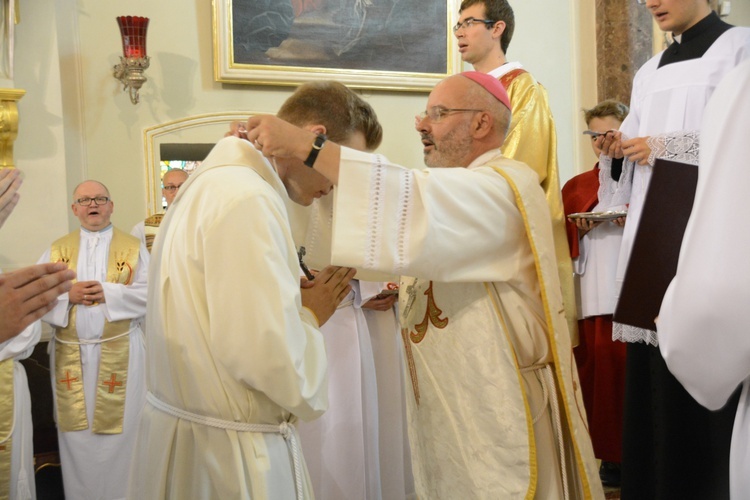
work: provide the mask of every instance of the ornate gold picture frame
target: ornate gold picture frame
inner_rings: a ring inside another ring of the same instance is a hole
[[[458,17],[458,0],[213,0],[214,77],[219,82],[295,86],[308,81],[323,79],[334,79],[354,88],[411,91],[429,91],[438,81],[461,70],[461,61],[451,29]]]

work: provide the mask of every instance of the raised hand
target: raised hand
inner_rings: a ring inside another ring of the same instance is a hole
[[[71,280],[75,278],[75,272],[68,269],[66,264],[60,263],[47,263],[24,268],[8,273],[0,274],[0,343],[20,333],[30,324],[40,318],[55,306],[58,296],[70,290],[72,286]]]
[[[18,190],[22,184],[22,180],[20,176],[20,172],[16,169],[6,168],[0,168],[0,228],[12,212],[19,200],[20,196]]]
[[[622,142],[622,151],[629,161],[635,162],[640,165],[646,165],[650,162],[648,161],[652,151],[647,142],[650,137],[639,137],[631,139]]]

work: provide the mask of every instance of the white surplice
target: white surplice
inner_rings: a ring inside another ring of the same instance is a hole
[[[14,420],[13,425],[11,453],[10,498],[14,500],[27,500],[36,498],[33,445],[33,426],[31,412],[31,399],[25,370],[20,361],[29,357],[41,337],[41,323],[37,321],[30,325],[18,335],[0,344],[0,361],[13,359],[13,369],[14,375],[12,388],[1,387],[0,391],[12,390],[14,395]]]
[[[319,417],[327,407],[327,387],[325,345],[312,312],[302,307],[297,256],[284,203],[288,193],[271,166],[249,142],[229,136],[218,143],[196,172],[184,183],[162,222],[152,250],[147,321],[148,367],[148,390],[155,398],[177,409],[221,421],[219,428],[172,415],[148,403],[144,410],[135,451],[128,496],[133,499],[291,499],[297,497],[291,450],[282,434],[223,429],[232,423],[274,425]],[[301,459],[302,495],[308,499],[312,494],[304,463]]]
[[[373,350],[367,323],[361,307],[363,300],[361,288],[368,288],[364,282],[352,280],[352,290],[333,315],[320,329],[325,341],[328,364],[328,387],[329,407],[323,416],[311,422],[300,422],[299,433],[310,477],[316,497],[322,499],[338,500],[359,499],[376,500],[382,498],[378,442],[378,395]],[[382,286],[378,286],[376,294],[382,290]]]
[[[732,28],[723,33],[700,58],[673,63],[658,67],[662,53],[657,54],[639,69],[634,80],[629,113],[619,129],[625,138],[645,137],[672,133],[685,134],[699,130],[705,106],[722,78],[740,62],[750,56],[750,28]],[[617,269],[616,301],[623,283],[653,167],[638,165],[625,161],[620,183],[630,192],[623,198],[617,195],[610,209],[624,208],[624,204],[629,204]],[[657,340],[653,332],[615,323],[613,334],[615,339],[631,342],[643,341],[657,346]]]
[[[746,197],[750,178],[747,156],[747,140],[750,127],[750,61],[746,61],[728,75],[718,88],[706,109],[701,134],[700,170],[695,202],[682,244],[677,272],[664,297],[657,324],[661,351],[670,370],[697,401],[711,410],[722,408],[738,385],[742,383],[742,392],[734,424],[730,457],[730,483],[731,499],[750,499],[750,315],[747,308],[750,303],[750,263],[747,252],[750,247],[750,231],[740,201]]]
[[[615,296],[615,281],[618,257],[622,240],[623,228],[610,222],[604,222],[589,230],[579,241],[579,256],[573,260],[574,273],[580,277],[579,299],[580,317],[585,318],[596,316],[613,314],[616,303]],[[597,212],[607,211],[611,205],[611,200],[617,185],[610,182],[601,182],[598,191],[598,204],[590,211]],[[611,166],[607,163],[600,166],[599,179],[611,177]]]
[[[140,221],[132,228],[130,234],[135,237],[139,239],[143,245],[146,245],[146,240],[145,223],[144,221]]]
[[[363,275],[375,272],[416,276],[420,279],[402,278],[399,308],[409,370],[406,399],[416,492],[419,498],[509,498],[534,494],[539,498],[563,498],[564,476],[572,498],[585,497],[603,498],[574,370],[556,265],[549,212],[536,175],[526,165],[503,158],[498,149],[484,154],[466,168],[411,170],[389,164],[385,158],[342,148],[333,222],[333,264],[356,267]],[[553,415],[565,415],[562,423]],[[534,234],[535,247],[527,235]],[[503,175],[488,165],[500,167]]]
[[[130,285],[107,282],[108,258],[113,229],[111,225],[102,231],[92,232],[81,228],[79,254],[76,272],[76,281],[100,281],[104,291],[105,301],[95,306],[77,306],[76,329],[80,340],[98,340],[102,337],[105,321],[131,320],[130,332],[128,371],[123,429],[122,434],[95,434],[90,429],[68,432],[58,432],[63,479],[66,498],[125,499],[129,468],[140,415],[145,399],[145,350],[144,337],[140,325],[146,310],[147,279],[149,255],[145,246],[141,244],[135,275]],[[81,344],[80,350],[86,408],[89,425],[93,422],[100,356],[100,344]],[[54,328],[67,326],[71,304],[66,293],[58,297],[58,304],[42,318]],[[50,366],[55,367],[55,340],[49,342]],[[51,371],[56,416],[55,370]],[[50,262],[49,248],[38,262]]]
[[[370,336],[376,373],[378,402],[378,444],[380,459],[380,469],[382,498],[386,500],[395,500],[416,498],[411,463],[411,454],[408,439],[406,416],[405,387],[406,380],[403,365],[402,343],[395,308],[384,311],[363,308]],[[359,282],[371,288],[370,294],[375,295],[381,291],[373,289],[372,285],[382,285],[382,282]],[[367,300],[368,293],[363,291],[364,300]]]
[[[405,419],[405,407],[399,331],[394,311],[377,311],[360,308],[363,304],[380,293],[386,286],[385,282],[354,280],[356,284],[351,300],[343,301],[341,308],[321,329],[328,340],[326,344],[329,361],[329,409],[319,421],[307,424],[318,436],[301,426],[303,443],[307,440],[305,454],[316,494],[319,498],[369,498],[400,499],[412,496],[414,489]],[[306,248],[305,262],[318,270],[330,264],[330,232],[332,228],[333,193],[314,201],[311,207],[303,208],[295,204],[288,205],[296,240]],[[341,422],[344,418],[349,419],[347,439],[332,427],[331,421]],[[356,432],[362,435],[356,442],[349,437]],[[314,439],[318,444],[318,450],[311,450]],[[335,359],[350,355],[351,359]],[[366,331],[370,339],[362,338]],[[362,323],[362,313],[367,323]]]

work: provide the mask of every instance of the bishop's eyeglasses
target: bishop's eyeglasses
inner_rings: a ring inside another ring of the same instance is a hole
[[[461,29],[468,29],[477,24],[482,23],[489,28],[490,26],[494,25],[497,21],[485,19],[478,19],[471,17],[467,17],[464,21],[460,21],[452,28],[454,33],[458,32]]]
[[[95,198],[86,197],[75,200],[78,205],[87,207],[91,205],[92,202],[94,202],[96,206],[100,206],[104,205],[109,202],[110,198],[102,196],[100,197],[93,197]]]
[[[163,187],[163,189],[168,191],[171,192],[178,190],[181,186],[183,184],[181,184],[176,186],[174,185],[168,185]]]
[[[416,115],[415,120],[417,124],[424,120],[425,118],[429,118],[431,122],[436,123],[442,120],[446,116],[453,113],[464,112],[481,112],[485,110],[479,109],[457,108],[445,108],[437,106],[434,106]]]

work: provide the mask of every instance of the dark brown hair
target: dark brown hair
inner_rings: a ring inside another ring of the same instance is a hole
[[[507,0],[463,0],[459,9],[459,13],[468,8],[474,5],[484,5],[485,11],[485,16],[488,20],[497,21],[503,21],[506,26],[500,40],[501,48],[504,54],[507,53],[508,47],[511,41],[514,31],[515,23],[513,10]]]
[[[374,150],[379,146],[382,140],[382,128],[372,107],[358,95],[344,85],[334,81],[317,81],[303,84],[287,99],[278,112],[277,116],[297,126],[303,126],[317,124],[325,126],[327,135],[330,140],[337,143],[345,141],[358,131],[364,134],[367,150]]]

